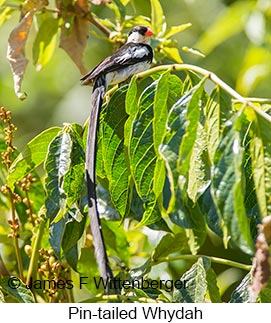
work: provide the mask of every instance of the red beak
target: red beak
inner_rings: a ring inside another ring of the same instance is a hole
[[[154,35],[154,33],[151,28],[148,28],[145,34],[145,36],[149,36],[149,37],[153,35]]]

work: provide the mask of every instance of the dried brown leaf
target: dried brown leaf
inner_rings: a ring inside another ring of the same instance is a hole
[[[87,71],[83,63],[83,56],[84,50],[86,46],[89,33],[89,20],[87,19],[87,15],[89,11],[89,4],[87,0],[77,0],[74,7],[74,11],[76,14],[72,24],[71,30],[66,28],[66,23],[63,24],[61,32],[60,45],[61,48],[64,49],[80,70],[81,74],[85,74]]]
[[[270,258],[268,242],[270,243],[271,233],[271,216],[265,217],[263,223],[259,227],[259,233],[256,242],[256,252],[253,261],[253,269],[254,267],[252,283],[250,284],[249,289],[250,302],[256,302],[258,296],[260,292],[268,283],[270,275]]]
[[[22,100],[26,98],[26,94],[21,91],[21,85],[26,66],[28,62],[28,59],[26,59],[24,51],[26,42],[32,22],[33,18],[33,12],[28,12],[22,19],[19,23],[12,31],[9,37],[8,42],[7,58],[11,66],[12,71],[14,80],[14,89],[16,94],[18,98]]]
[[[28,60],[25,56],[25,46],[28,36],[29,32],[32,22],[34,13],[42,8],[48,4],[48,0],[29,0],[24,3],[22,18],[19,23],[12,31],[8,39],[8,43],[7,58],[11,66],[14,82],[14,89],[16,94],[18,98],[22,100],[26,98],[26,93],[21,91],[21,85]]]

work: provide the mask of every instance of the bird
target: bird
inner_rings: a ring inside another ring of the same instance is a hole
[[[91,98],[91,107],[88,130],[86,145],[86,151],[85,166],[89,212],[95,257],[102,280],[107,281],[113,278],[113,274],[111,269],[106,251],[97,205],[96,186],[95,172],[96,166],[97,134],[99,123],[99,114],[103,103],[103,99],[109,85],[119,84],[125,81],[134,75],[144,71],[150,68],[153,60],[153,51],[150,45],[150,37],[155,34],[150,27],[144,26],[135,26],[128,34],[127,42],[118,50],[110,56],[106,58],[97,65],[89,72],[81,78],[81,85],[88,85],[93,86]],[[108,295],[111,292],[106,284],[105,291]]]
[[[136,26],[129,32],[126,44],[112,55],[106,58],[91,70],[91,71],[81,78],[81,85],[93,85],[98,78],[104,78],[105,85],[118,84],[123,82],[135,74],[142,72],[150,68],[153,58],[153,51],[150,45],[150,37],[154,34],[151,28],[144,26]]]

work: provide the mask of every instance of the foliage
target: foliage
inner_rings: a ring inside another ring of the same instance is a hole
[[[270,78],[270,62],[271,58],[270,49],[271,44],[269,35],[271,31],[270,18],[271,13],[269,1],[234,1],[232,5],[224,8],[218,16],[216,20],[210,25],[197,42],[195,46],[206,54],[208,54],[224,42],[243,33],[249,41],[243,44],[243,51],[235,54],[241,55],[235,82],[237,91],[243,95],[248,96],[260,83],[269,82]],[[227,64],[232,64],[233,62],[229,60]]]
[[[14,80],[14,87],[17,97],[22,100],[26,98],[26,93],[21,92],[21,85],[28,60],[25,56],[25,49],[27,40],[29,36],[32,24],[37,20],[38,26],[38,31],[36,34],[32,49],[33,62],[37,70],[41,70],[51,59],[58,44],[60,48],[64,49],[79,69],[82,74],[87,72],[83,62],[83,54],[87,44],[90,23],[94,24],[108,37],[110,41],[119,45],[124,43],[123,33],[126,28],[131,28],[135,23],[145,25],[151,25],[157,36],[155,46],[159,61],[166,56],[180,63],[182,62],[177,46],[176,42],[169,38],[191,26],[191,24],[180,25],[167,28],[167,26],[162,8],[158,0],[151,0],[152,13],[151,14],[151,21],[148,17],[140,16],[127,18],[126,11],[126,6],[131,1],[117,1],[111,2],[107,0],[99,1],[99,3],[107,3],[107,6],[115,13],[115,21],[100,19],[93,14],[91,10],[91,2],[96,3],[98,1],[76,0],[62,1],[56,2],[56,8],[52,9],[49,1],[45,0],[26,0],[21,7],[19,0],[16,9],[21,11],[22,17],[18,25],[14,28],[9,36],[7,58],[9,61],[12,69]],[[14,10],[14,6],[3,0],[2,7],[3,8],[0,19],[0,24],[10,18]],[[57,41],[59,37],[59,44]]]
[[[227,302],[251,302],[251,285],[258,301],[270,302],[269,266],[270,222],[267,217],[270,213],[271,177],[271,128],[270,105],[260,99],[250,100],[241,96],[212,73],[193,65],[175,64],[158,66],[132,78],[129,84],[110,91],[101,111],[97,156],[98,198],[104,236],[116,279],[132,283],[139,281],[141,285],[123,286],[121,295],[101,295],[102,288],[95,262],[91,237],[88,231],[87,205],[84,170],[86,128],[74,123],[48,129],[34,137],[21,151],[16,151],[12,141],[16,127],[11,123],[11,112],[1,108],[1,126],[0,149],[5,168],[0,174],[2,189],[0,204],[2,208],[10,211],[9,227],[1,222],[1,241],[8,248],[15,248],[18,267],[0,260],[1,276],[5,271],[17,279],[0,278],[0,301],[30,302],[44,300],[49,302],[80,301],[205,302],[222,302],[223,296],[218,284],[220,270],[216,264],[242,269],[242,276]],[[95,22],[109,37],[112,42],[121,43],[123,30],[136,23],[150,24],[150,19],[140,16],[127,18],[126,7],[130,1],[121,0],[106,5],[114,12],[115,20],[102,20],[87,10],[87,15],[78,14],[78,7],[87,6],[88,2],[60,2],[57,13],[44,2],[26,2],[22,8],[26,13],[20,23],[27,25],[35,14],[38,18],[39,29],[33,45],[33,58],[36,65],[42,67],[49,61],[57,42],[56,33],[60,32],[60,46],[66,50],[78,66],[83,70],[81,58],[85,45],[75,36],[87,21]],[[154,42],[157,63],[166,57],[182,63],[175,41],[168,39],[189,25],[167,28],[162,8],[158,0],[151,0],[151,24],[157,36]],[[205,245],[212,236],[223,241],[223,250],[238,251],[242,256],[240,261],[219,256],[214,249],[202,254]],[[17,75],[17,66],[13,68],[14,76],[22,75],[25,67],[24,44],[28,36],[26,30],[20,48],[20,57],[24,63]],[[88,284],[81,285],[81,277],[88,277]],[[2,19],[6,19],[12,10],[8,6],[6,12]],[[21,97],[20,78],[16,93]],[[77,56],[73,57],[77,44],[80,48]],[[248,260],[254,255],[254,269]],[[266,223],[258,233],[257,224]],[[49,22],[51,27],[45,37],[46,26]],[[259,235],[266,243],[259,245]],[[258,277],[264,277],[259,288]],[[71,30],[67,37],[67,24]]]

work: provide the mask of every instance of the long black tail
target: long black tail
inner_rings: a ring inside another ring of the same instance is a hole
[[[114,278],[110,267],[105,247],[97,205],[96,192],[95,168],[96,162],[97,135],[99,120],[99,115],[106,89],[106,84],[105,79],[102,77],[95,82],[92,94],[92,108],[90,113],[90,117],[88,131],[86,147],[86,164],[85,162],[88,197],[89,211],[93,241],[95,252],[95,256],[101,276],[104,280]],[[107,287],[104,292],[109,293],[109,289]]]

